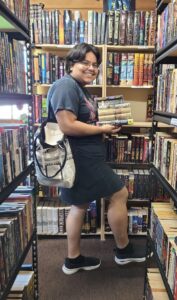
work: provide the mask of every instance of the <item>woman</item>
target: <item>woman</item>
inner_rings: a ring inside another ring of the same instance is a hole
[[[48,92],[49,110],[51,120],[57,121],[64,134],[67,135],[71,146],[76,168],[76,177],[74,185],[71,189],[61,189],[61,199],[65,202],[72,205],[66,221],[66,225],[68,244],[68,257],[66,258],[62,269],[65,274],[72,274],[81,269],[90,270],[98,268],[101,262],[98,258],[90,257],[84,257],[80,251],[80,238],[85,212],[90,202],[101,197],[109,197],[110,200],[108,212],[108,220],[114,236],[116,244],[115,261],[119,264],[125,264],[132,261],[145,261],[145,256],[135,253],[133,248],[128,239],[127,230],[127,209],[126,205],[127,201],[128,193],[126,188],[109,166],[105,163],[105,152],[103,138],[103,134],[116,134],[121,129],[111,125],[106,125],[99,127],[95,125],[97,114],[95,104],[85,86],[90,83],[97,77],[101,60],[100,54],[97,48],[91,44],[82,43],[74,47],[68,54],[66,58],[66,75],[62,78],[54,83]]]

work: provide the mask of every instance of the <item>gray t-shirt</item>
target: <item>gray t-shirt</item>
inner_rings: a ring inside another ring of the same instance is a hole
[[[97,120],[97,109],[96,104],[89,93],[87,89],[82,86],[74,79],[70,75],[66,75],[55,82],[49,90],[47,99],[49,104],[49,101],[53,110],[50,114],[50,120],[56,121],[55,114],[60,110],[67,110],[73,112],[76,116],[79,121],[89,124],[95,124]],[[100,135],[96,135],[77,137],[69,136],[70,143],[72,144],[77,141],[77,146],[85,145],[86,143],[94,145],[102,144],[102,135],[98,134]]]

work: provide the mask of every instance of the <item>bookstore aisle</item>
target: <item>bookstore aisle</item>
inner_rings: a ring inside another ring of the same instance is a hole
[[[100,239],[90,238],[82,240],[81,246],[84,254],[100,257],[102,261],[101,267],[90,272],[81,271],[72,276],[66,276],[61,269],[67,248],[66,240],[65,238],[57,239],[43,239],[38,241],[39,263],[39,292],[41,300],[120,300],[142,300],[144,285],[145,263],[137,264],[129,264],[125,266],[119,266],[114,262],[113,249],[115,245],[112,236],[104,242],[100,242]],[[133,241],[142,247],[145,247],[145,238],[140,238]],[[52,255],[48,255],[49,252]]]

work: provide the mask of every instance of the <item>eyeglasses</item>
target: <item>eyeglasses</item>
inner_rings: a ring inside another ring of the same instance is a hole
[[[92,63],[86,60],[78,62],[81,64],[86,68],[88,68],[92,66],[94,69],[98,69],[99,67],[100,66],[96,63]]]

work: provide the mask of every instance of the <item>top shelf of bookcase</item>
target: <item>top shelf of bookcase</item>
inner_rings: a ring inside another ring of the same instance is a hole
[[[5,4],[2,0],[0,0],[0,31],[11,33],[14,38],[22,40],[26,40],[29,41],[30,39],[29,30],[15,15]]]
[[[149,46],[131,45],[127,46],[113,45],[108,45],[104,44],[106,45],[94,45],[100,49],[106,48],[107,50],[120,51],[127,51],[136,52],[140,51],[145,52],[154,52],[154,46]],[[70,45],[52,44],[36,44],[32,45],[32,48],[40,48],[46,50],[66,50],[73,48],[76,45]]]

